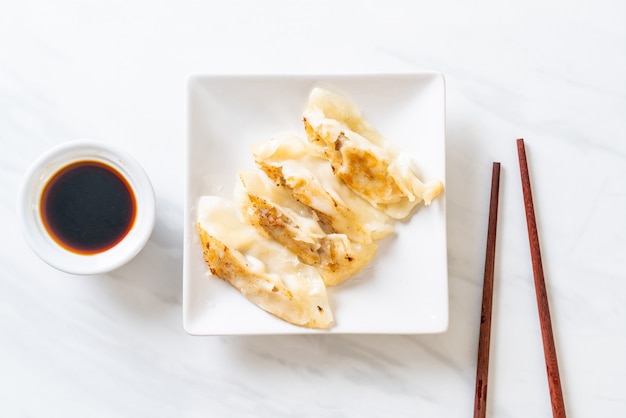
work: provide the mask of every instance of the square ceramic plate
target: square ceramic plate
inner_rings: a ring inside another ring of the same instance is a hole
[[[183,317],[185,330],[192,335],[285,334],[320,333],[416,334],[444,332],[448,324],[448,297],[445,192],[429,207],[422,207],[406,222],[397,222],[395,234],[381,241],[375,260],[354,278],[328,290],[336,325],[328,331],[312,330],[291,325],[256,307],[227,283],[210,275],[202,258],[200,242],[195,231],[196,205],[201,195],[216,195],[231,198],[239,169],[255,167],[248,146],[284,131],[297,132],[304,138],[301,116],[312,86],[324,85],[348,97],[362,110],[364,117],[388,139],[414,157],[421,179],[440,179],[445,183],[445,93],[443,76],[437,72],[387,75],[279,76],[191,76],[188,81],[188,123],[184,241]]]

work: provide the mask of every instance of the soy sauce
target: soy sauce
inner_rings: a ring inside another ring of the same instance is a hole
[[[66,166],[53,175],[44,188],[40,202],[42,222],[51,237],[60,245],[71,252],[87,255],[101,253],[115,246],[126,236],[132,227],[136,216],[136,199],[133,191],[127,180],[113,167],[98,161],[79,161]]]

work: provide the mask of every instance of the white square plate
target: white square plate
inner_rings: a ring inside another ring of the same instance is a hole
[[[375,260],[354,278],[328,290],[336,325],[328,331],[313,330],[288,324],[255,306],[226,282],[210,276],[202,257],[201,246],[195,230],[196,205],[201,195],[216,195],[231,198],[239,169],[254,167],[249,145],[284,131],[298,132],[305,138],[301,118],[311,87],[325,85],[353,100],[366,119],[388,139],[414,157],[423,180],[440,179],[445,183],[445,81],[441,74],[427,72],[395,75],[191,76],[188,81],[188,123],[184,241],[183,317],[185,330],[193,335],[285,334],[324,333],[411,334],[444,332],[448,324],[448,296],[445,192],[428,207],[422,207],[406,222],[397,222],[395,234],[381,241]]]

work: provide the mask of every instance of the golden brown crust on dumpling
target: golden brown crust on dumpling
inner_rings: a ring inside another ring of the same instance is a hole
[[[212,274],[228,282],[252,302],[261,308],[292,324],[313,328],[329,328],[332,324],[332,315],[327,306],[308,307],[308,300],[301,300],[292,293],[278,277],[260,272],[252,271],[245,258],[237,251],[232,249],[215,237],[210,234],[197,222],[197,229],[202,245],[203,257]]]
[[[281,206],[267,197],[262,197],[253,193],[271,193],[276,191],[267,189],[267,183],[259,182],[262,172],[255,176],[250,173],[240,173],[243,194],[239,193],[241,201],[241,211],[248,223],[253,226],[263,235],[272,239],[291,251],[304,263],[316,267],[319,271],[326,285],[336,285],[353,276],[370,262],[376,253],[377,244],[359,244],[351,242],[344,234],[337,234],[330,225],[326,223],[323,228],[315,221],[319,218],[315,212],[310,213],[314,218],[304,218]],[[289,200],[294,203],[289,195]],[[282,196],[283,202],[286,196]]]
[[[320,257],[317,251],[319,248],[319,242],[315,239],[305,236],[300,229],[295,221],[266,199],[252,194],[247,194],[250,201],[247,219],[263,233],[287,248],[295,254],[305,263],[311,265],[316,265],[320,263]]]
[[[309,142],[320,148],[332,167],[333,173],[343,180],[352,191],[397,220],[407,217],[415,206],[422,202],[427,205],[443,191],[443,185],[440,181],[423,182],[412,172],[407,155],[402,155],[365,121],[356,107],[345,98],[327,90],[316,88],[311,92],[308,105],[303,117],[304,126]]]

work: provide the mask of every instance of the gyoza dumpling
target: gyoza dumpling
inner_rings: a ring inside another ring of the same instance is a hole
[[[315,210],[324,232],[345,234],[351,241],[365,244],[384,238],[394,231],[387,215],[373,207],[350,190],[343,181],[335,177],[327,160],[320,155],[313,146],[293,135],[285,134],[272,137],[268,140],[253,146],[252,150],[256,163],[275,184],[285,187],[297,201]]]
[[[378,247],[375,242],[367,243],[358,243],[350,241],[345,234],[329,234],[320,240],[321,246],[319,251],[320,257],[320,262],[319,269],[325,283],[329,286],[337,285],[354,276],[374,259]]]
[[[333,172],[346,183],[349,188],[376,207],[380,208],[393,218],[402,219],[409,215],[412,209],[422,201],[427,205],[442,192],[443,186],[440,180],[424,183],[416,176],[411,168],[411,159],[396,149],[365,121],[356,106],[342,96],[321,88],[314,88],[310,94],[308,104],[303,116],[303,120],[309,141],[320,146],[330,162]]]
[[[203,256],[212,274],[230,283],[252,302],[261,308],[292,324],[313,328],[329,328],[334,321],[329,304],[325,285],[317,270],[313,267],[303,263],[291,252],[279,244],[260,235],[255,228],[241,221],[236,214],[236,208],[233,202],[215,196],[206,196],[201,198],[198,204],[197,228],[202,244]]]
[[[276,185],[260,171],[246,170],[238,172],[240,181],[235,185],[235,199],[240,206],[241,212],[245,220],[260,231],[264,235],[287,247],[305,263],[311,265],[320,265],[319,251],[321,247],[320,240],[327,235],[319,225],[315,211],[293,199],[289,191]]]
[[[377,248],[376,243],[362,244],[351,242],[345,234],[326,234],[318,224],[316,211],[294,200],[289,191],[275,184],[261,172],[252,170],[239,172],[241,182],[236,186],[235,194],[245,220],[260,231],[262,235],[269,237],[289,249],[305,263],[317,267],[326,285],[336,285],[353,276],[370,262],[374,258]]]

